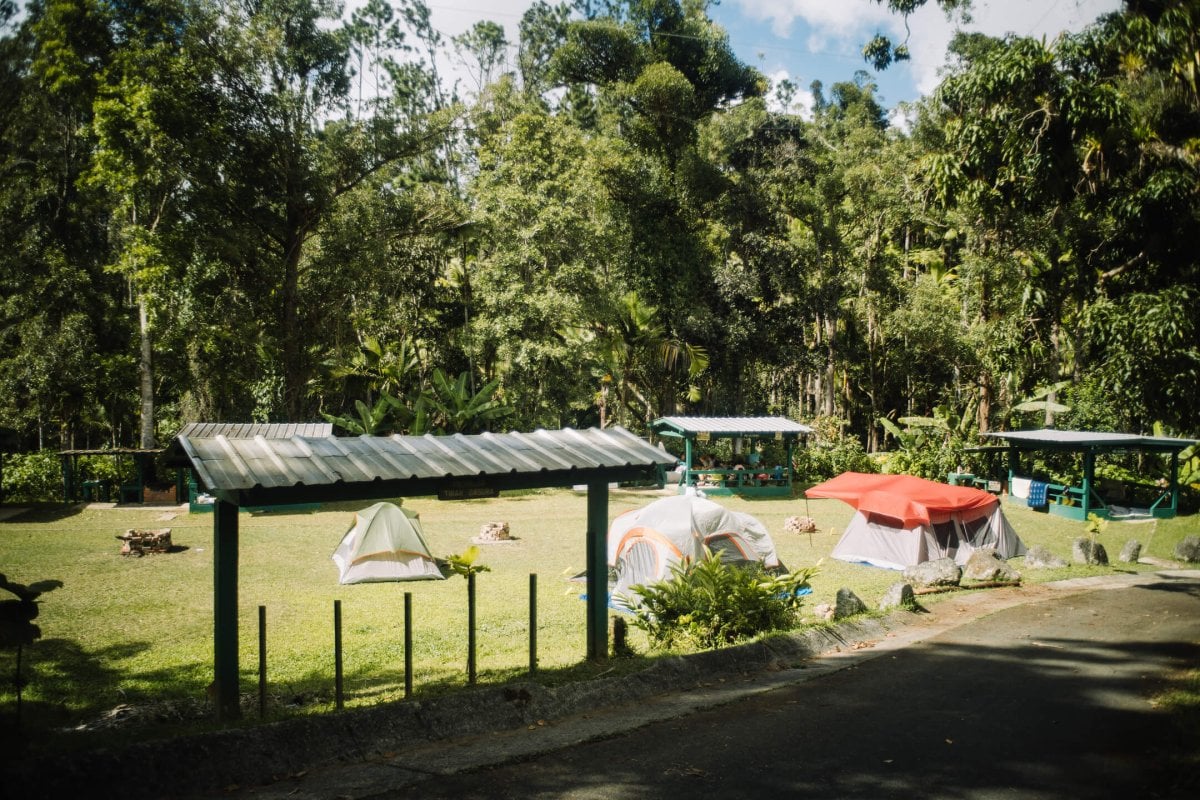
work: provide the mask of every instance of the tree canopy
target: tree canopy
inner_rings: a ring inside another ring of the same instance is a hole
[[[949,48],[942,84],[895,126],[865,69],[827,87],[814,84],[812,113],[797,114],[755,69],[740,62],[702,0],[533,3],[508,41],[502,27],[484,21],[450,40],[433,28],[425,0],[373,0],[347,15],[331,0],[34,0],[20,17],[11,2],[0,6],[0,425],[16,429],[27,448],[154,444],[190,421],[336,421],[345,433],[448,431],[621,424],[640,431],[659,414],[780,414],[819,423],[871,451],[889,448],[911,420],[962,433],[1051,422],[1080,427],[1200,434],[1200,327],[1196,311],[1200,286],[1200,1],[1141,0],[1057,40],[960,34]],[[867,42],[863,53],[876,69],[906,56],[903,43]],[[465,82],[447,85],[439,54],[464,65]],[[887,1],[904,16],[923,3]],[[970,4],[937,0],[945,10],[963,14]]]

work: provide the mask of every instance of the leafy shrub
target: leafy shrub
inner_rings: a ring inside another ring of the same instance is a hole
[[[706,649],[713,649],[765,632],[790,629],[796,624],[801,603],[800,590],[804,589],[817,570],[816,566],[777,575],[769,575],[759,566],[736,566],[723,562],[719,553],[708,551],[698,562],[688,559],[672,566],[670,578],[650,585],[635,586],[643,601],[634,609],[636,626],[646,631],[655,647],[668,648],[678,644],[690,644]]]
[[[793,469],[799,480],[817,482],[831,478],[848,471],[871,473],[878,472],[876,464],[857,437],[845,434],[846,421],[831,417],[821,417],[812,422],[816,434],[807,445],[793,452]]]
[[[38,452],[23,454],[10,454],[4,456],[2,477],[4,497],[7,502],[22,502],[53,501],[61,499],[63,482],[60,458],[55,451],[44,450]]]

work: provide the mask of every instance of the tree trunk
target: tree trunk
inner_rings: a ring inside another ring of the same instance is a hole
[[[834,342],[836,327],[835,320],[826,316],[824,320],[825,334],[826,358],[825,373],[823,381],[822,413],[827,416],[834,416],[836,407],[836,355]]]
[[[140,448],[145,449],[152,449],[156,446],[155,427],[155,409],[153,385],[152,345],[148,316],[147,304],[145,295],[139,295],[138,302],[140,348],[139,368],[140,388]]]
[[[294,224],[286,241],[281,298],[281,352],[284,383],[284,399],[285,411],[289,421],[301,421],[302,403],[306,378],[301,358],[304,349],[299,321],[298,296],[299,268],[303,246],[304,234],[300,224]]]
[[[979,399],[977,407],[977,420],[979,432],[982,434],[990,430],[989,424],[991,403],[992,399],[992,383],[990,373],[984,372],[981,376],[979,384]]]

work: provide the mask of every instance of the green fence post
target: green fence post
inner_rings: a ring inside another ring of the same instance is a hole
[[[335,700],[336,708],[340,710],[344,707],[343,686],[342,622],[341,605],[341,600],[334,600],[334,639],[335,661]]]
[[[468,583],[468,683],[473,686],[477,681],[476,661],[476,611],[475,572],[470,572],[467,577]]]
[[[266,607],[261,604],[258,608],[259,636],[259,712],[260,719],[265,719],[266,713],[267,678],[267,655],[266,620]]]
[[[405,684],[404,695],[406,699],[410,697],[413,689],[412,670],[413,661],[412,654],[412,592],[405,592],[404,597],[404,660]]]
[[[537,667],[537,575],[531,573],[529,577],[529,671],[531,675],[536,673]]]

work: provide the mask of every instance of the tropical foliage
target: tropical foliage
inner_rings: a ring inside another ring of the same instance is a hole
[[[512,34],[485,22],[448,41],[432,25],[425,0],[372,0],[347,16],[330,0],[34,0],[22,9],[0,1],[0,425],[16,429],[25,449],[161,444],[186,421],[334,421],[348,434],[621,424],[638,431],[659,414],[782,414],[805,420],[837,420],[813,469],[833,468],[890,449],[890,466],[935,475],[986,429],[1037,424],[1197,435],[1200,430],[1200,330],[1195,312],[1200,275],[1200,68],[1196,63],[1200,2],[1132,2],[1081,32],[1051,40],[961,35],[950,45],[942,85],[895,123],[866,70],[813,90],[811,108],[737,58],[702,0],[536,1]],[[877,68],[905,57],[904,43],[869,42],[866,55]],[[470,80],[449,85],[438,55],[453,52]],[[887,1],[905,15],[923,3]],[[957,14],[970,3],[936,0]]]
[[[764,633],[793,628],[797,622],[803,595],[818,568],[814,566],[786,573],[768,574],[758,565],[742,566],[724,562],[719,552],[708,551],[698,560],[686,559],[671,566],[669,578],[653,584],[634,586],[640,601],[634,608],[634,624],[647,632],[653,646],[664,648],[683,645],[713,649]]]

